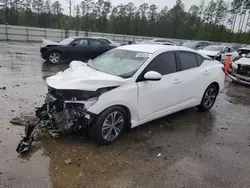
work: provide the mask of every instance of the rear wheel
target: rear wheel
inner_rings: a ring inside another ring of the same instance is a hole
[[[209,85],[204,94],[200,105],[198,106],[197,107],[199,111],[206,111],[210,110],[213,106],[216,100],[218,93],[218,89],[216,85],[214,84],[210,84],[212,85]]]
[[[61,61],[61,54],[59,52],[53,51],[55,52],[50,53],[48,57],[48,61],[52,64],[59,64]]]
[[[118,139],[120,136],[125,127],[127,121],[127,116],[126,112],[122,107],[118,106],[114,106],[109,108],[104,111],[99,115],[98,116],[96,120],[89,129],[89,133],[91,138],[96,142],[101,145],[106,145],[111,143]]]

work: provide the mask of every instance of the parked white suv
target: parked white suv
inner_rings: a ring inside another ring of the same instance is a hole
[[[121,134],[125,127],[132,128],[150,121],[184,109],[192,107],[196,107],[201,111],[209,110],[214,104],[217,96],[224,86],[224,78],[223,65],[217,61],[210,58],[196,51],[184,47],[142,44],[122,46],[107,52],[93,60],[89,61],[88,64],[76,61],[71,62],[70,68],[51,77],[47,78],[47,83],[49,87],[49,91],[46,101],[51,104],[44,107],[47,112],[54,110],[50,115],[51,117],[61,110],[66,111],[69,118],[68,122],[75,122],[78,118],[78,125],[87,129],[91,137],[99,144],[108,144],[116,140]]]

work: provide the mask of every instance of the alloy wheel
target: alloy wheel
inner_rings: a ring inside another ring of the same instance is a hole
[[[113,111],[115,112],[110,113],[106,118],[103,123],[102,128],[102,135],[105,140],[110,141],[110,142],[114,140],[118,137],[122,130],[124,125],[124,117],[122,113],[118,111]]]
[[[215,102],[217,93],[215,89],[216,88],[209,88],[205,94],[204,101],[204,106],[207,108],[211,108]]]
[[[49,59],[51,63],[57,64],[60,60],[60,58],[58,54],[56,53],[52,53],[51,55],[50,53]]]

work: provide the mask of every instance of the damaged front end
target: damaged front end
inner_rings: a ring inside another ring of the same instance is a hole
[[[62,133],[78,130],[89,126],[95,117],[95,114],[91,113],[88,111],[98,100],[101,95],[121,85],[125,81],[122,78],[104,73],[91,68],[82,62],[72,61],[69,68],[62,72],[57,73],[57,74],[46,79],[48,87],[48,92],[45,99],[45,104],[41,107],[36,109],[36,115],[39,119],[39,122],[35,125],[26,127],[25,137],[23,139],[19,144],[16,151],[20,153],[27,150],[28,150],[37,129],[42,129],[50,133],[54,137],[58,137]]]
[[[97,102],[98,98],[102,92],[101,90],[93,91],[67,90],[56,89],[49,87],[48,92],[45,99],[45,104],[42,105],[42,107],[36,109],[36,115],[39,119],[38,125],[27,126],[25,130],[25,136],[19,144],[16,151],[19,153],[21,153],[28,150],[34,138],[33,139],[36,130],[41,129],[46,131],[55,138],[57,138],[62,134],[85,128],[91,123],[95,116],[95,114],[88,112],[87,108],[89,108]]]
[[[236,82],[243,84],[250,85],[250,65],[242,64],[240,64],[232,63],[232,67],[228,74],[231,79]]]

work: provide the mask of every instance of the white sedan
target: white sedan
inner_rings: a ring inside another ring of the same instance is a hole
[[[231,60],[233,60],[239,56],[238,52],[232,48],[228,46],[218,45],[210,45],[212,46],[208,46],[201,50],[198,50],[202,53],[212,58],[213,59],[217,60],[223,63],[225,63],[228,56],[230,56]]]
[[[53,99],[49,100],[52,109],[62,109],[58,107],[52,107],[54,105],[62,107],[71,115],[74,123],[78,117],[80,126],[87,128],[91,137],[99,144],[109,144],[117,139],[125,128],[133,128],[150,121],[191,107],[196,107],[201,111],[206,111],[213,107],[217,96],[224,86],[224,78],[223,65],[217,61],[213,60],[198,52],[184,47],[143,44],[123,46],[111,50],[85,64],[78,61],[71,62],[70,68],[51,77],[46,80]],[[59,111],[50,113],[52,116]],[[53,104],[52,100],[59,100]]]

